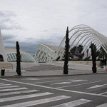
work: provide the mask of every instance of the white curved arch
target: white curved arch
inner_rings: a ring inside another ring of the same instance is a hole
[[[83,40],[83,44],[88,38],[87,37],[88,34],[89,38],[91,37],[92,38],[88,40],[92,42],[92,40],[95,44],[100,46],[103,47],[103,48],[107,54],[107,37],[106,37],[102,34],[98,32],[92,28],[86,25],[82,24],[80,25],[74,26],[73,28],[69,30],[69,35],[71,34],[70,38],[69,36],[70,39],[70,45],[73,45],[76,41],[77,43],[77,44],[82,40]],[[64,44],[65,38],[65,36],[61,42],[59,48],[63,42]],[[61,51],[60,53],[60,47],[58,51],[58,52],[60,56]],[[74,38],[74,40],[71,39]],[[90,43],[89,41],[88,45]],[[63,50],[62,53],[64,52]]]
[[[107,37],[106,37],[102,34],[98,32],[92,28],[86,25],[82,24],[80,25],[74,26],[73,28],[69,30],[70,46],[75,45],[73,44],[79,45],[77,44],[85,45],[83,51],[85,52],[88,47],[89,49],[89,45],[91,44],[91,42],[97,45],[97,49],[100,49],[101,46],[105,51],[107,54]],[[65,43],[65,39],[66,35],[65,35],[59,46],[56,50],[51,49],[48,45],[41,44],[39,49],[38,50],[36,54],[36,59],[38,59],[38,61],[48,62],[54,60],[56,60],[54,59],[60,57],[60,60],[64,54],[64,49],[63,45],[64,46],[63,44]]]
[[[57,55],[56,54],[55,50],[54,50],[47,45],[43,44],[40,44],[38,47],[38,51],[36,53],[35,58],[37,62],[52,62],[50,61],[55,60]]]

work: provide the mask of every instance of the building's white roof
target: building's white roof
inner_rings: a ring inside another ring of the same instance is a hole
[[[7,60],[12,62],[16,61],[16,49],[14,48],[6,48],[7,58]],[[25,62],[34,62],[35,60],[32,55],[24,51],[20,50],[20,52],[22,60],[20,61]]]

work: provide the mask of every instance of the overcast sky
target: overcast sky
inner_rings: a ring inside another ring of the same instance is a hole
[[[0,26],[2,30],[2,34],[4,38],[6,46],[7,45],[13,45],[16,40],[17,40],[23,43],[27,43],[28,42],[32,44],[43,42],[45,43],[47,42],[55,44],[59,44],[59,43],[64,36],[65,34],[66,28],[68,25],[70,30],[73,26],[81,24],[85,24],[90,26],[101,33],[105,35],[107,35],[107,0],[0,0]]]

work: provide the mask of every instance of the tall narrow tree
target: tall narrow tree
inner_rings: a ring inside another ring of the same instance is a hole
[[[21,77],[21,61],[20,48],[18,41],[16,41],[16,71],[19,77],[20,75]]]
[[[69,30],[67,26],[66,35],[65,48],[64,57],[65,55],[64,60],[64,67],[63,72],[64,74],[68,74],[68,66],[69,54]]]
[[[91,49],[92,61],[92,69],[93,73],[96,73],[97,72],[96,63],[96,47],[92,42],[90,47]]]
[[[87,56],[88,59],[88,55],[89,49],[86,50]]]

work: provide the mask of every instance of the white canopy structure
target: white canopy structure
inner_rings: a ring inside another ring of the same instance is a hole
[[[82,45],[84,47],[83,52],[86,52],[87,48],[88,50],[92,42],[93,43],[96,45],[97,49],[100,49],[101,46],[105,51],[107,54],[107,37],[102,34],[98,32],[92,28],[86,25],[76,25],[78,26],[74,26],[71,30],[70,28],[69,33],[70,45],[70,49],[75,46]],[[58,56],[62,57],[64,52],[64,50],[62,51],[61,47],[64,46],[65,41],[65,37],[64,37],[60,44],[58,48]]]
[[[6,48],[7,60],[9,62],[16,62],[16,49],[14,48]],[[22,50],[20,50],[21,58],[21,62],[27,62],[34,63],[35,61],[35,60],[32,55]]]
[[[73,28],[69,30],[70,48],[70,49],[75,46],[82,45],[84,47],[83,52],[85,53],[89,48],[92,42],[93,43],[96,45],[97,49],[100,49],[101,46],[105,51],[107,54],[107,37],[102,34],[98,32],[92,28],[86,25],[81,24],[83,25],[78,25],[73,27]],[[35,57],[38,60],[36,61],[45,62],[51,61],[56,59],[55,58],[61,57],[59,58],[62,59],[64,53],[65,37],[64,37],[59,46],[54,50],[53,48],[46,45],[39,45],[39,47]]]
[[[50,62],[56,59],[57,55],[57,47],[53,46],[46,45],[44,44],[40,44],[38,47],[38,49],[35,55],[35,58],[37,62]]]

